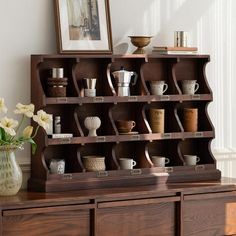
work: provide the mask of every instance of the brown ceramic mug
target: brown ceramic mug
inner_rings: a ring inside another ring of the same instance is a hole
[[[184,131],[187,132],[197,132],[198,128],[198,109],[194,108],[184,108],[183,113],[183,123]]]
[[[116,120],[116,123],[115,121],[118,130],[120,134],[121,133],[127,133],[131,132],[133,128],[134,128],[136,124],[135,121],[131,120]]]

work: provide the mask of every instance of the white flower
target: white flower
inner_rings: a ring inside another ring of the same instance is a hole
[[[35,108],[33,104],[25,105],[24,105],[20,103],[19,102],[16,106],[17,109],[14,111],[16,115],[17,114],[23,114],[28,117],[30,118],[33,117],[34,109]]]
[[[33,127],[32,126],[28,126],[23,130],[22,135],[25,139],[26,139],[30,138],[33,132]]]
[[[12,136],[16,135],[16,133],[14,129],[15,128],[18,126],[18,121],[16,120],[5,117],[1,119],[0,122],[0,127],[2,127],[5,131],[7,133],[11,135]]]
[[[7,107],[5,105],[4,98],[0,98],[0,111],[3,111],[5,114],[7,111]]]
[[[48,127],[49,129],[49,124],[50,124],[52,120],[52,116],[49,114],[48,114],[42,110],[40,110],[36,113],[38,114],[33,116],[33,120],[37,123],[38,123],[38,125],[42,127],[46,130]]]

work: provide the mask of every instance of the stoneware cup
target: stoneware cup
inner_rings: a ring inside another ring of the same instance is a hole
[[[161,156],[152,156],[151,158],[152,162],[155,167],[166,167],[164,166],[170,162],[169,158],[168,158]]]
[[[121,133],[128,133],[132,131],[132,130],[136,125],[135,121],[131,120],[116,120],[115,122],[118,130],[120,134]]]
[[[136,166],[137,162],[130,158],[120,158],[119,160],[120,168],[123,169],[133,169],[134,166]]]
[[[65,160],[63,159],[52,159],[50,163],[50,172],[53,174],[64,174],[65,172]]]
[[[191,95],[195,94],[195,93],[199,88],[199,84],[195,81],[197,80],[182,80],[181,82],[182,86],[182,90],[183,94]]]
[[[165,93],[168,88],[168,85],[164,82],[166,81],[150,81],[151,93],[153,95],[163,95],[164,91]]]
[[[184,155],[184,161],[186,166],[190,166],[195,165],[200,161],[200,158],[198,156],[194,155]]]
[[[84,89],[84,96],[87,97],[95,97],[96,95],[96,89]]]
[[[152,131],[152,132],[157,133],[164,133],[164,125],[165,117],[164,119],[165,114],[165,110],[163,109],[157,109],[151,108],[150,111],[150,124]]]
[[[93,155],[89,156],[84,156],[82,157],[84,166],[87,172],[88,171],[104,171],[106,169],[105,162],[105,158],[104,156],[100,156]]]
[[[197,132],[198,128],[198,109],[196,108],[184,108],[183,113],[183,123],[184,131],[187,132]]]

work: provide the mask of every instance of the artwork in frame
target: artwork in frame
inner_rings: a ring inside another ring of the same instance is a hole
[[[56,28],[58,49],[59,53],[112,53],[112,41],[110,21],[109,4],[108,0],[54,0]]]

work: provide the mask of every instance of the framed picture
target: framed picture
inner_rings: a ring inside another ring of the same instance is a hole
[[[112,42],[110,21],[109,4],[108,0],[54,0],[55,12],[55,16],[57,39],[58,49],[59,53],[112,53]]]

